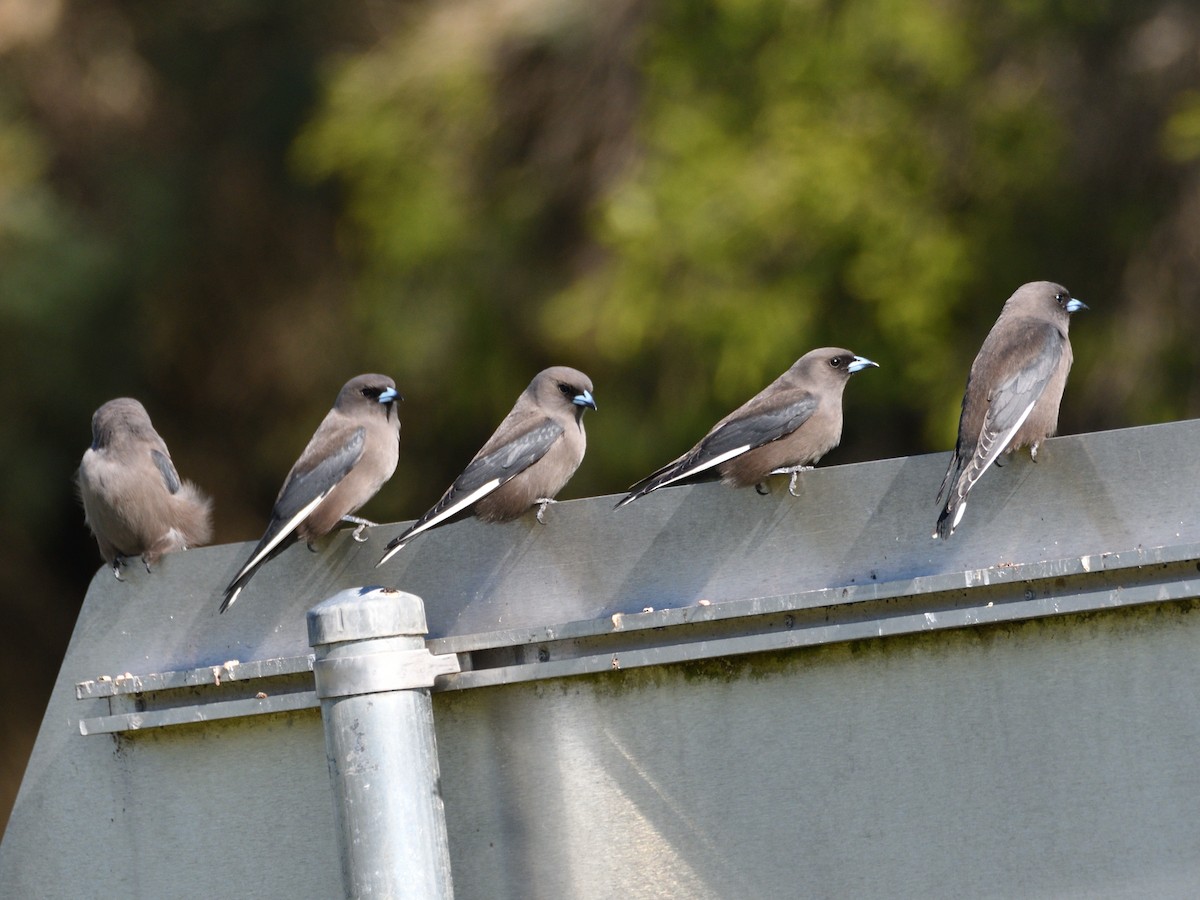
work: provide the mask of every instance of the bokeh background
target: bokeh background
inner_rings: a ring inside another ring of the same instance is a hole
[[[710,425],[815,345],[843,345],[882,363],[847,388],[845,438],[826,465],[950,448],[966,370],[1005,298],[1025,280],[1057,279],[1092,306],[1072,325],[1076,359],[1059,429],[1071,433],[1200,416],[1200,8],[1196,3],[1101,0],[338,0],[158,0],[0,0],[0,493],[0,597],[10,649],[0,659],[0,823],[5,821],[87,582],[101,563],[73,493],[72,475],[90,439],[90,413],[114,395],[141,398],[182,471],[215,497],[217,542],[257,539],[282,478],[345,380],[366,370],[392,374],[406,397],[400,470],[364,513],[381,522],[412,518],[428,507],[481,443],[535,372],[552,363],[572,364],[591,374],[601,410],[588,416],[589,455],[564,498],[615,492],[690,446]]]

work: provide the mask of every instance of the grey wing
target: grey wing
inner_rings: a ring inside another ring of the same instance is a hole
[[[1061,363],[1065,340],[1057,328],[1050,324],[1042,324],[1030,329],[999,362],[1000,371],[1013,372],[989,393],[989,405],[980,434],[975,458],[983,464],[971,483],[1005,450],[1034,408]]]
[[[744,411],[735,412],[720,423],[688,453],[633,485],[628,495],[618,505],[623,505],[660,487],[695,476],[741,454],[771,442],[793,432],[812,416],[820,402],[810,392],[803,392],[784,405],[769,405],[766,401],[756,405],[752,401]]]
[[[490,452],[478,455],[455,481],[434,506],[404,532],[387,544],[387,551],[377,564],[381,565],[416,535],[456,516],[465,514],[474,503],[486,496],[542,458],[563,433],[564,429],[561,424],[546,418],[539,418],[527,429]]]
[[[344,441],[318,456],[310,463],[302,457],[293,469],[281,490],[272,512],[272,520],[286,521],[295,516],[296,512],[306,507],[311,507],[313,501],[322,499],[339,484],[361,459],[364,450],[366,430],[362,425],[352,430]],[[292,527],[299,524],[298,520]]]
[[[550,419],[541,419],[530,428],[502,446],[487,454],[476,457],[456,480],[447,494],[470,492],[491,481],[498,480],[502,484],[533,464],[542,457],[562,434],[564,430],[562,425]]]
[[[697,462],[705,462],[717,456],[723,456],[733,449],[742,452],[762,446],[793,432],[807,421],[817,409],[819,401],[813,394],[806,392],[785,405],[751,411],[747,415],[727,420],[697,445]]]
[[[337,485],[361,459],[365,442],[365,428],[360,426],[352,430],[346,440],[308,461],[303,454],[287,478],[276,501],[265,533],[246,562],[227,588],[220,611],[224,612],[235,600],[241,589],[259,567],[294,541],[297,527]]]
[[[156,449],[150,451],[153,462],[159,471],[169,494],[175,494],[180,490],[181,482],[177,472],[169,456]]]

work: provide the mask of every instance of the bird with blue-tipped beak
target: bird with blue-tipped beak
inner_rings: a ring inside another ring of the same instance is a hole
[[[535,376],[501,424],[435,505],[389,544],[377,565],[382,565],[416,536],[430,529],[470,514],[487,523],[513,521],[536,506],[538,522],[543,521],[543,512],[581,464],[586,448],[586,436],[582,419],[586,409],[596,409],[591,379],[576,369],[559,366],[546,369]]]
[[[878,364],[843,348],[826,347],[809,351],[757,395],[718,422],[690,451],[633,485],[628,494],[617,503],[617,509],[665,486],[719,478],[725,483],[737,487],[757,486],[762,493],[767,478],[773,475],[790,475],[789,490],[795,497],[798,474],[806,470],[840,442],[843,422],[842,396],[850,375]]]
[[[968,494],[980,477],[1001,455],[1029,445],[1031,457],[1036,461],[1039,445],[1056,432],[1060,404],[1073,357],[1068,332],[1071,313],[1088,308],[1059,284],[1044,281],[1024,284],[1007,300],[971,367],[964,394],[955,450],[938,494],[937,503],[946,498],[932,537],[947,539],[962,521]]]
[[[353,537],[361,541],[361,531],[371,523],[352,514],[373,497],[394,472],[398,463],[400,427],[396,403],[401,398],[391,377],[368,373],[349,380],[286,478],[275,503],[266,532],[224,592],[220,613],[230,607],[260,567],[300,539],[310,544],[344,521],[357,525]]]

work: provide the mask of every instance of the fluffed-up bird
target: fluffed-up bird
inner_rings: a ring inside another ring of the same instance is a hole
[[[309,544],[329,532],[342,520],[357,525],[353,537],[358,540],[364,527],[375,524],[351,515],[372,498],[392,475],[398,464],[400,425],[396,403],[401,398],[392,379],[380,374],[364,374],[351,379],[342,387],[335,402],[284,481],[262,539],[226,589],[220,612],[227,610],[260,567],[300,539]]]
[[[205,544],[211,536],[210,501],[192,483],[181,479],[172,461],[167,446],[153,426],[144,406],[133,398],[117,398],[97,408],[92,419],[93,442],[83,456],[76,479],[87,522],[98,543],[101,555],[119,579],[121,563],[127,558],[140,556],[147,570],[164,554]]]
[[[809,351],[756,396],[718,422],[699,443],[682,456],[633,485],[616,507],[624,506],[663,486],[719,478],[726,484],[738,487],[762,484],[770,475],[790,474],[789,491],[796,496],[796,478],[840,442],[843,422],[842,401],[844,389],[850,375],[878,364],[845,349],[827,347]]]
[[[971,366],[964,395],[955,450],[937,497],[939,505],[946,498],[932,537],[947,539],[962,520],[969,491],[999,456],[1029,445],[1031,457],[1036,461],[1039,444],[1056,432],[1061,399],[1073,357],[1068,334],[1070,314],[1087,307],[1059,284],[1044,281],[1024,284],[1008,299]]]
[[[591,379],[574,368],[558,366],[541,371],[523,392],[512,409],[469,464],[432,508],[401,534],[389,542],[377,566],[382,565],[417,535],[453,519],[473,513],[480,520],[491,523],[512,521],[536,506],[539,523],[546,507],[569,480],[582,461],[587,443],[582,419],[585,409],[596,409]]]

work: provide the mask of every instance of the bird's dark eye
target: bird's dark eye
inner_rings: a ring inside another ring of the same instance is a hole
[[[1067,294],[1063,292],[1059,292],[1055,294],[1055,299],[1060,305],[1065,305],[1069,298]]]
[[[564,383],[559,383],[558,388],[563,395],[567,397],[573,397],[576,392],[572,387]]]
[[[834,356],[829,362],[832,368],[840,368],[844,362],[843,358],[839,356]]]
[[[361,394],[365,397],[372,399],[377,399],[381,393],[380,389],[373,387],[365,387],[361,389]]]

